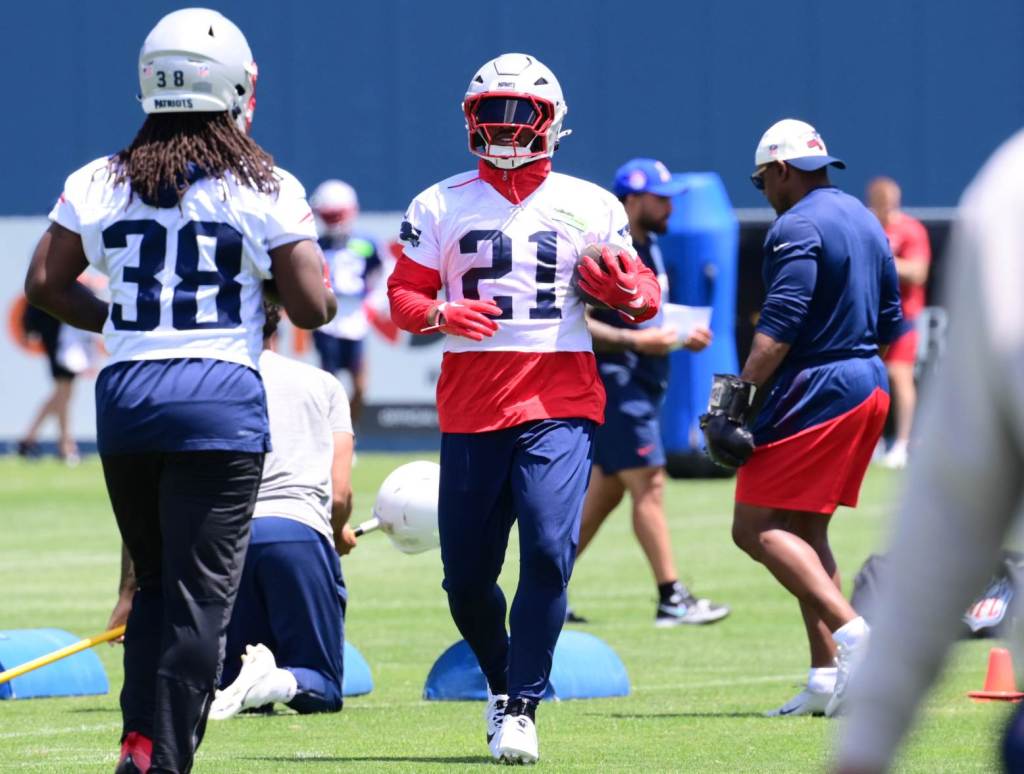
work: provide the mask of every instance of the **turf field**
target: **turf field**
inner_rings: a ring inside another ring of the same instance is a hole
[[[676,552],[684,577],[700,593],[733,605],[733,616],[709,628],[654,629],[654,588],[622,507],[613,516],[577,568],[570,591],[574,607],[593,622],[584,628],[611,643],[626,663],[634,690],[628,698],[545,704],[538,714],[542,766],[551,771],[808,772],[822,770],[833,723],[819,718],[765,719],[759,714],[791,697],[806,672],[807,658],[797,607],[764,571],[731,546],[729,528],[732,483],[727,482],[671,482],[668,503]],[[396,553],[382,535],[368,535],[343,565],[351,593],[347,633],[371,665],[376,686],[371,695],[350,699],[341,715],[300,717],[289,713],[211,723],[196,763],[198,772],[456,771],[477,769],[490,763],[483,737],[482,703],[425,703],[419,696],[432,661],[457,638],[441,589],[438,553],[409,557]],[[83,636],[101,631],[115,599],[119,544],[96,457],[69,471],[54,462],[27,463],[9,457],[0,460],[0,629],[56,626]],[[110,772],[114,766],[120,725],[116,691],[121,682],[120,649],[104,645],[97,648],[116,692],[109,696],[0,702],[0,771]],[[963,693],[982,686],[989,642],[959,645],[945,681],[928,703],[926,721],[901,760],[900,772],[995,771],[994,742],[1005,706],[972,704]],[[836,554],[848,580],[884,534],[889,502],[900,481],[894,473],[872,469],[858,511],[840,513],[834,531]],[[367,516],[378,483],[404,457],[361,454],[354,474],[357,521]],[[509,591],[518,571],[511,557],[502,580]]]

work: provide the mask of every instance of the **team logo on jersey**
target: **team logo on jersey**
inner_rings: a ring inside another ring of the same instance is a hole
[[[421,229],[415,228],[408,220],[404,220],[401,224],[399,237],[401,241],[407,242],[413,247],[418,247],[420,241]]]
[[[566,224],[580,231],[586,231],[586,224],[581,218],[566,210],[555,207],[553,210],[552,220],[553,219]]]

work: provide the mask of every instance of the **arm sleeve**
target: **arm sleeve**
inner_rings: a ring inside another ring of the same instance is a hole
[[[1021,452],[1010,431],[1007,379],[1001,378],[1011,370],[995,356],[992,328],[986,310],[992,302],[982,290],[994,284],[980,278],[980,238],[965,232],[962,222],[955,231],[949,256],[955,278],[948,286],[951,290],[949,347],[942,368],[930,381],[922,418],[923,430],[895,526],[887,588],[878,611],[867,658],[850,684],[851,714],[839,740],[840,765],[874,767],[887,765],[912,721],[925,693],[934,680],[959,629],[961,614],[995,568],[999,552],[1022,493]]]
[[[265,233],[266,245],[268,250],[287,244],[305,239],[318,240],[313,214],[307,201],[304,188],[292,175],[278,168],[277,173],[280,178],[280,188],[276,197],[272,198],[266,216]]]
[[[442,284],[440,274],[436,269],[429,268],[413,260],[403,253],[387,281],[388,294],[392,321],[402,329],[414,333],[419,333],[426,324],[427,313],[434,304]]]
[[[332,433],[344,432],[354,435],[350,405],[345,391],[338,380],[332,377],[325,382],[328,386],[328,424]]]
[[[878,339],[880,344],[888,344],[894,341],[909,329],[908,323],[903,319],[899,282],[894,259],[890,252],[883,265],[880,287],[878,328]]]
[[[765,260],[765,281],[767,293],[756,329],[779,342],[791,344],[795,341],[806,316],[817,280],[817,269],[821,246],[820,234],[808,220],[798,216],[783,216],[769,233],[764,246]]]

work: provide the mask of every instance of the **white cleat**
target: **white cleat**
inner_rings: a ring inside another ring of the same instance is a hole
[[[290,701],[294,696],[296,688],[294,676],[286,670],[278,669],[272,652],[264,644],[246,645],[246,652],[242,657],[243,665],[236,680],[227,688],[217,691],[208,716],[214,720],[222,720],[232,717],[245,709],[256,708],[278,701]]]
[[[835,660],[837,672],[836,677],[835,691],[826,708],[825,715],[830,718],[843,714],[846,710],[845,704],[846,694],[851,675],[859,666],[867,650],[869,637],[868,632],[866,631],[852,646],[837,640],[837,655]]]
[[[496,746],[499,760],[503,763],[511,765],[532,764],[536,763],[539,757],[538,740],[535,723],[527,714],[505,715],[502,724],[501,729],[496,739]]]
[[[807,687],[780,707],[764,713],[764,717],[784,717],[809,715],[816,716],[824,715],[828,704],[833,694],[814,692]]]
[[[493,695],[488,690],[488,699],[484,715],[486,726],[487,743],[493,758],[498,761],[500,757],[497,745],[508,699],[506,694]]]

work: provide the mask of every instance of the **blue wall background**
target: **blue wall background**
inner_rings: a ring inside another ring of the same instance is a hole
[[[328,176],[343,176],[359,188],[365,210],[401,210],[415,193],[438,179],[470,167],[459,104],[473,70],[500,51],[519,50],[535,54],[559,75],[570,108],[566,126],[575,130],[557,156],[558,169],[605,184],[618,163],[634,155],[655,155],[677,171],[717,170],[736,206],[764,206],[748,182],[755,142],[766,127],[783,116],[801,117],[817,125],[831,150],[850,164],[834,180],[858,195],[869,177],[884,172],[902,181],[906,205],[951,205],[993,147],[1024,123],[1024,3],[1007,0],[862,0],[856,4],[810,0],[692,0],[615,2],[611,0],[519,0],[513,3],[399,0],[258,2],[210,1],[245,31],[261,69],[254,136],[310,187]],[[0,214],[33,214],[47,211],[69,171],[130,141],[143,116],[136,101],[136,52],[157,18],[185,3],[53,0],[5,4],[1,83],[6,105],[0,127],[4,164]]]

